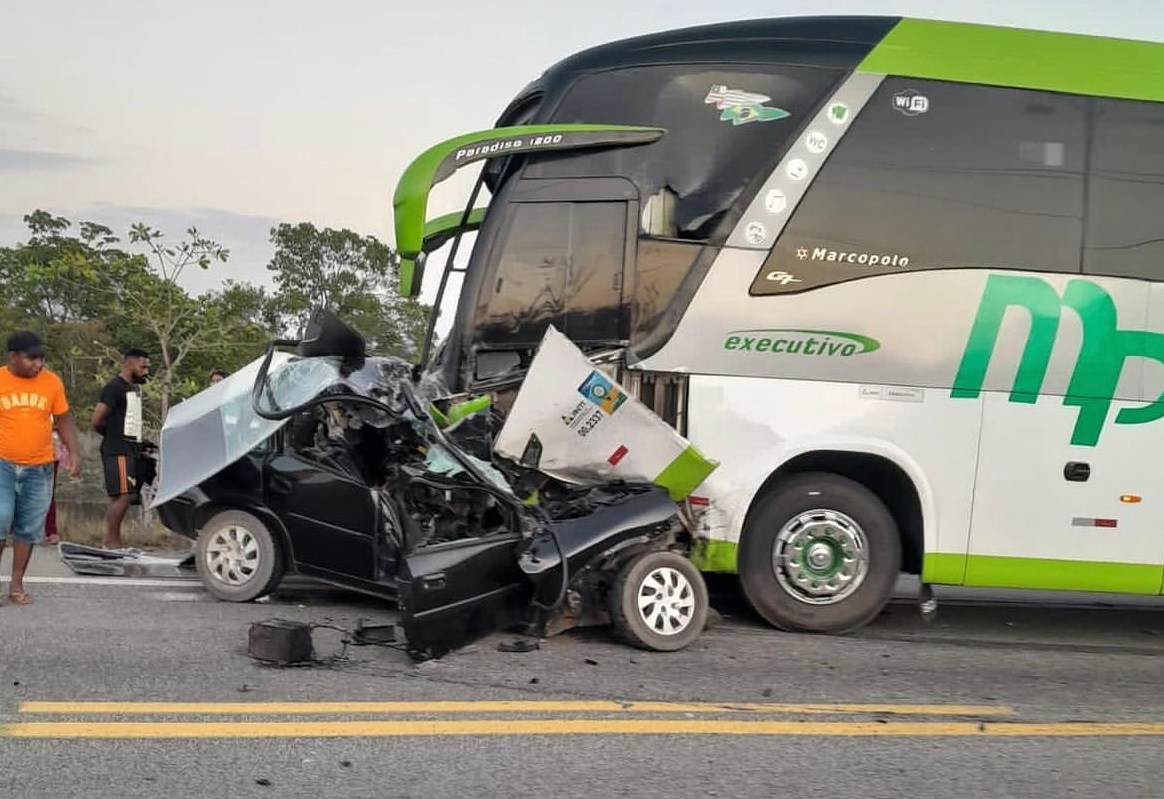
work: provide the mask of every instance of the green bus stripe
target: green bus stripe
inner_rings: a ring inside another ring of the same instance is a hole
[[[967,556],[954,554],[934,553],[926,553],[923,559],[923,566],[921,578],[923,582],[943,585],[961,585],[965,578]]]
[[[704,538],[699,538],[694,540],[690,560],[701,572],[735,573],[737,568],[737,561],[738,543]]]
[[[655,478],[654,483],[659,486],[668,489],[671,499],[678,502],[683,500],[716,469],[719,464],[706,458],[692,446],[689,446],[677,457]]]
[[[862,72],[1130,99],[1164,101],[1164,44],[1140,41],[918,19],[902,19],[857,67]]]
[[[929,553],[924,558],[922,581],[938,584],[1043,590],[1087,591],[1147,595],[1161,594],[1164,566],[1148,564],[1113,563],[1050,559],[1037,559],[994,556]]]
[[[1148,564],[1111,563],[1049,559],[1039,559],[942,553],[929,553],[924,558],[921,581],[938,585],[1113,593],[1135,595],[1158,595],[1164,592],[1164,567]],[[691,560],[701,571],[735,573],[738,568],[738,547],[737,543],[700,538],[695,540]]]

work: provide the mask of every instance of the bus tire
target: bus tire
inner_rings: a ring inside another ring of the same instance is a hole
[[[609,610],[611,622],[616,637],[633,646],[654,651],[675,651],[685,648],[698,638],[706,625],[709,609],[709,594],[702,575],[690,560],[676,553],[667,551],[653,551],[632,559],[623,565],[612,585],[609,596]]]
[[[770,624],[785,631],[839,634],[858,629],[880,614],[889,599],[901,570],[901,539],[895,520],[879,497],[860,483],[833,473],[801,473],[778,482],[760,498],[746,522],[739,552],[739,572],[742,589],[753,608]]]

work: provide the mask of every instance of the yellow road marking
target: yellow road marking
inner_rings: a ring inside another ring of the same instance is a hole
[[[856,737],[1074,737],[1164,735],[1164,723],[887,722],[812,722],[692,719],[513,719],[505,720],[227,722],[21,722],[0,726],[0,738],[184,739],[299,738],[461,736],[571,735],[718,735],[743,736]]]
[[[393,702],[206,702],[56,702],[34,701],[22,703],[19,709],[21,714],[88,715],[92,714],[123,715],[197,714],[210,715],[435,714],[502,713],[660,713],[717,714],[738,713],[765,714],[861,714],[959,716],[1014,716],[1016,711],[1007,706],[951,705],[854,704],[797,704],[712,702],[690,703],[648,701],[644,702],[590,701],[415,701]]]

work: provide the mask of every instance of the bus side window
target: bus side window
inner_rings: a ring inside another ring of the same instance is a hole
[[[1087,224],[1084,257],[1084,272],[1091,274],[1164,280],[1164,147],[1160,144],[1164,131],[1164,104],[1121,100],[1096,100],[1093,115],[1091,158],[1089,162]]]
[[[847,280],[911,270],[978,267],[1079,273],[1083,232],[1084,172],[1088,101],[1081,97],[1026,90],[888,77],[867,103],[807,191],[751,285],[752,295],[791,293]]]
[[[817,103],[844,77],[844,70],[796,64],[794,56],[783,63],[746,63],[751,59],[739,53],[740,61],[653,64],[605,69],[582,76],[572,84],[549,120],[558,123],[593,122],[661,126],[668,134],[650,145],[627,148],[608,148],[532,158],[524,177],[565,178],[620,176],[633,180],[646,211],[641,224],[643,234],[721,245],[741,210],[738,202],[755,176],[770,166]],[[716,90],[750,95],[775,117],[755,124],[743,124],[714,100]]]

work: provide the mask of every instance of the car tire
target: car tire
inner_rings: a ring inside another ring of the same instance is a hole
[[[803,473],[780,481],[760,498],[746,522],[741,541],[738,567],[741,587],[752,607],[770,624],[785,631],[841,634],[860,628],[880,614],[890,597],[901,569],[901,540],[896,522],[880,498],[861,483],[832,473]]]
[[[690,560],[676,553],[665,551],[654,551],[632,559],[623,566],[611,587],[609,602],[611,623],[617,637],[638,648],[660,651],[677,651],[690,645],[702,632],[707,622],[709,607],[708,591],[702,575]]]
[[[204,587],[218,599],[231,602],[249,602],[271,593],[278,586],[285,569],[284,557],[278,541],[266,524],[252,514],[235,510],[219,512],[202,526],[195,549],[197,570]]]

